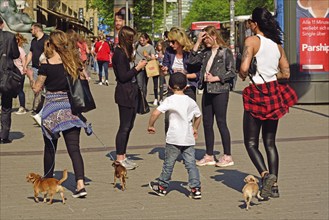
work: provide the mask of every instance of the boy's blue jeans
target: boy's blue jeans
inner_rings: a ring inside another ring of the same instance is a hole
[[[166,143],[165,153],[165,157],[161,174],[159,178],[159,185],[165,188],[167,188],[169,184],[173,170],[177,158],[181,153],[183,158],[185,166],[188,172],[188,177],[189,187],[191,188],[200,187],[201,185],[200,181],[199,172],[196,166],[195,155],[195,150],[193,146],[179,146]]]

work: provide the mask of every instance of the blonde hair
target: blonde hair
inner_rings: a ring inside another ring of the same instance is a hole
[[[176,27],[173,27],[168,34],[168,37],[169,41],[173,41],[174,40],[176,41],[182,46],[184,51],[188,51],[189,52],[193,47],[193,45],[189,38],[187,36],[184,30],[180,28]]]
[[[210,36],[216,36],[216,42],[219,46],[223,47],[227,47],[227,45],[223,39],[219,31],[218,32],[214,26],[208,26],[204,28],[204,31]]]
[[[23,45],[27,43],[27,39],[21,34],[20,33],[16,33],[15,38],[16,36],[17,43],[19,47],[23,47]]]
[[[49,40],[49,46],[58,53],[62,60],[64,67],[67,72],[67,73],[71,75],[73,79],[77,79],[82,69],[82,64],[80,60],[79,54],[76,51],[77,49],[74,50],[72,45],[69,45],[72,43],[64,32],[60,30],[55,30],[50,33]]]

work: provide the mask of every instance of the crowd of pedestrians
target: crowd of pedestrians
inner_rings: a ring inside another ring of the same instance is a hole
[[[87,193],[84,184],[84,165],[80,150],[80,131],[87,126],[85,118],[81,115],[72,114],[68,94],[67,74],[75,78],[91,80],[88,70],[88,65],[93,67],[98,75],[97,84],[109,86],[109,66],[113,66],[116,85],[114,96],[119,112],[119,127],[115,138],[116,150],[116,160],[128,170],[136,169],[139,165],[127,157],[127,148],[130,134],[133,128],[140,100],[140,93],[147,97],[148,74],[147,65],[149,61],[157,60],[159,73],[152,77],[154,97],[152,104],[157,108],[152,112],[147,129],[150,134],[155,132],[154,125],[161,113],[165,114],[166,154],[161,174],[157,181],[151,181],[149,185],[153,191],[162,196],[166,195],[176,159],[181,152],[189,176],[190,198],[201,199],[201,185],[198,167],[207,166],[229,167],[234,165],[232,154],[230,133],[227,123],[227,113],[231,80],[236,77],[238,71],[243,81],[247,76],[252,58],[256,56],[258,68],[255,75],[249,77],[258,85],[268,85],[280,78],[289,78],[290,74],[288,61],[281,46],[281,30],[268,10],[257,7],[248,21],[248,26],[255,35],[246,38],[244,51],[240,69],[236,69],[234,57],[231,50],[227,46],[220,33],[212,26],[205,27],[199,34],[195,45],[188,37],[183,28],[175,27],[164,33],[164,39],[154,43],[147,33],[139,33],[124,24],[123,16],[119,13],[115,14],[115,42],[108,42],[105,36],[100,34],[89,46],[84,38],[71,29],[65,33],[59,30],[52,31],[49,36],[44,33],[41,24],[33,24],[31,30],[33,37],[28,55],[25,55],[22,45],[27,43],[23,36],[17,34],[14,41],[10,38],[5,38],[12,46],[11,58],[22,74],[26,74],[35,95],[33,103],[33,117],[41,126],[44,139],[44,177],[52,177],[55,166],[55,155],[59,134],[62,133],[73,165],[77,186],[73,197],[85,197]],[[286,112],[282,111],[280,117],[264,117],[245,109],[243,122],[244,140],[247,152],[262,178],[262,197],[279,197],[278,184],[278,155],[275,144],[275,137],[279,118]],[[12,97],[2,93],[1,100],[2,108],[0,142],[10,144],[9,134],[11,119]],[[196,161],[194,146],[201,120],[203,125],[206,152],[202,160]],[[214,154],[215,141],[214,118],[221,138],[224,152],[217,160]],[[258,141],[261,129],[268,160],[268,169],[259,150]],[[26,114],[25,97],[22,86],[18,94],[20,105],[17,114]],[[196,102],[198,89],[203,90],[200,110]],[[32,69],[27,66],[32,61]],[[286,106],[276,105],[280,108],[287,108]],[[274,108],[273,111],[281,111]]]

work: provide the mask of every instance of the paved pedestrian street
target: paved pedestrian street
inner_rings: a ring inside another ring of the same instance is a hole
[[[35,203],[33,199],[33,186],[24,179],[29,172],[43,173],[43,141],[40,128],[36,126],[29,113],[22,115],[12,114],[12,127],[10,137],[13,143],[0,145],[0,164],[1,172],[0,181],[1,193],[0,220],[23,219],[328,219],[328,170],[329,112],[328,105],[297,105],[290,109],[290,113],[280,120],[277,136],[277,145],[280,157],[279,172],[279,182],[280,198],[259,202],[254,197],[250,210],[246,212],[241,191],[244,184],[243,180],[246,175],[251,174],[260,177],[248,156],[243,143],[242,122],[243,109],[241,91],[248,84],[239,80],[235,91],[230,93],[229,105],[227,118],[232,140],[232,155],[236,165],[226,168],[210,166],[199,168],[202,185],[202,200],[193,200],[188,198],[187,173],[180,157],[177,162],[167,196],[160,197],[151,192],[148,182],[158,177],[161,171],[164,157],[164,117],[156,122],[157,134],[151,135],[146,132],[149,114],[137,117],[128,145],[127,155],[140,165],[136,170],[128,171],[127,188],[125,192],[113,187],[113,170],[111,156],[115,157],[115,137],[119,123],[117,106],[114,102],[115,75],[110,71],[110,86],[102,86],[89,82],[96,102],[97,110],[84,114],[92,124],[95,135],[87,137],[82,130],[81,145],[85,168],[87,197],[83,199],[75,199],[71,195],[75,188],[75,182],[72,165],[62,138],[60,139],[56,156],[55,178],[61,178],[63,169],[67,168],[69,172],[68,180],[63,183],[65,190],[66,204],[62,205],[59,194],[55,195],[54,204]],[[196,159],[201,159],[205,152],[204,135],[201,123],[196,149]],[[222,152],[221,140],[216,127],[215,148],[217,155]],[[153,83],[150,79],[148,89],[149,93],[147,100],[153,104]],[[197,101],[201,102],[201,95],[197,95]],[[260,149],[264,151],[261,140]],[[98,76],[92,75],[95,80]]]

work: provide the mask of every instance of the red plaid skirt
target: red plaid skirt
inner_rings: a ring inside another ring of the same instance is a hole
[[[295,92],[289,85],[285,84],[280,84],[276,81],[273,81],[262,84],[258,84],[257,87],[253,84],[247,87],[243,91],[243,99],[244,107],[245,111],[250,112],[252,116],[261,120],[278,120],[289,111],[289,107],[290,107],[297,103],[298,98]]]

